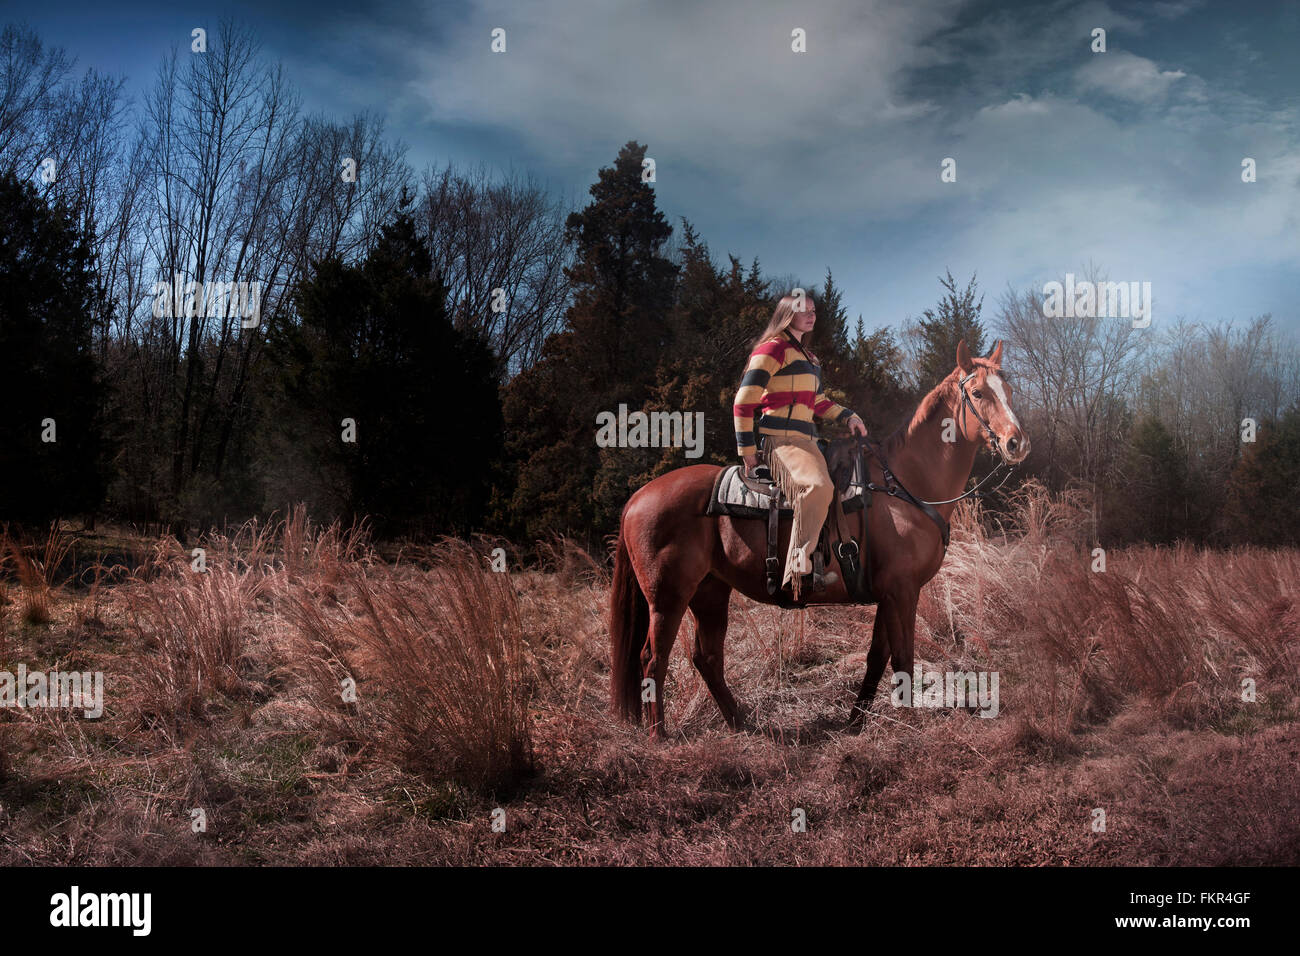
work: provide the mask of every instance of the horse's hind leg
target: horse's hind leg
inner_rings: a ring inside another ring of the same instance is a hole
[[[705,681],[724,718],[733,729],[741,729],[743,722],[738,706],[725,682],[724,673],[724,643],[728,625],[728,615],[731,586],[715,577],[708,577],[699,586],[689,605],[696,622],[696,638],[692,662]]]
[[[653,507],[639,507],[636,497],[624,512],[622,534],[639,544],[632,550],[631,559],[648,605],[649,625],[645,644],[641,654],[642,700],[648,704],[651,738],[661,737],[665,727],[665,686],[671,653],[687,608],[702,581],[708,576],[712,535],[716,534],[714,523],[708,518],[654,511]]]
[[[642,669],[642,694],[650,690],[648,703],[650,738],[661,738],[665,725],[665,686],[671,653],[686,609],[686,602],[673,595],[661,595],[657,601],[651,602],[649,631],[641,657]],[[647,681],[653,682],[647,689]]]

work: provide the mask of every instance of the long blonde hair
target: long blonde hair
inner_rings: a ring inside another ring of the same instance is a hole
[[[751,350],[760,344],[778,335],[790,325],[796,313],[795,305],[800,300],[793,294],[787,294],[781,299],[764,331],[751,343]],[[815,309],[815,297],[811,291],[805,291],[802,298],[805,304],[805,311],[809,305]]]

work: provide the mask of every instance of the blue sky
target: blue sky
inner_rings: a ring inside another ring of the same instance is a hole
[[[416,169],[450,160],[530,171],[562,196],[585,202],[587,186],[629,138],[646,143],[657,165],[657,196],[674,225],[685,215],[718,255],[759,256],[767,273],[819,280],[829,265],[845,292],[845,306],[870,328],[917,315],[939,297],[938,274],[978,275],[988,312],[1008,284],[1022,289],[1096,264],[1113,280],[1152,282],[1155,326],[1182,316],[1193,321],[1239,320],[1270,311],[1280,326],[1300,335],[1300,3],[1100,2],[987,3],[844,0],[799,3],[563,0],[434,2],[176,3],[64,3],[7,11],[88,66],[126,75],[132,93],[143,92],[168,47],[188,48],[190,30],[232,15],[257,30],[269,58],[281,59],[309,109],[342,118],[362,109],[382,113]],[[947,156],[957,161],[957,182],[940,182],[940,163]],[[490,52],[492,28],[506,29],[507,52]],[[1257,183],[1241,182],[1242,158],[1257,161]],[[1107,53],[1091,52],[1091,30],[1106,29]],[[807,31],[807,54],[790,51],[795,27]]]

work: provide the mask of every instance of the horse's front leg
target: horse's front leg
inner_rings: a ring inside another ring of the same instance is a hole
[[[889,655],[890,642],[887,621],[890,611],[890,602],[883,598],[877,607],[868,657],[866,673],[856,699],[852,707],[846,729],[860,729],[869,710],[885,668]]]
[[[884,672],[886,657],[890,658],[894,675],[913,673],[915,622],[919,593],[909,593],[882,596],[877,608],[876,620],[863,683],[851,712],[849,727],[858,729],[869,710]],[[912,688],[914,694],[920,689]]]

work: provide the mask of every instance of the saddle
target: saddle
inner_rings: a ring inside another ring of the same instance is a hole
[[[865,517],[861,537],[855,540],[848,531],[845,515],[870,508],[872,487],[867,471],[861,442],[848,438],[833,441],[819,440],[817,444],[825,459],[835,490],[829,514],[823,523],[817,548],[812,556],[814,591],[825,589],[820,580],[832,556],[837,560],[851,603],[873,605],[868,528]],[[806,601],[792,601],[781,593],[782,563],[778,550],[779,520],[793,515],[792,506],[775,484],[749,477],[741,465],[724,468],[716,479],[706,514],[743,518],[766,518],[768,523],[766,570],[766,588],[779,606],[792,608],[808,606]]]

